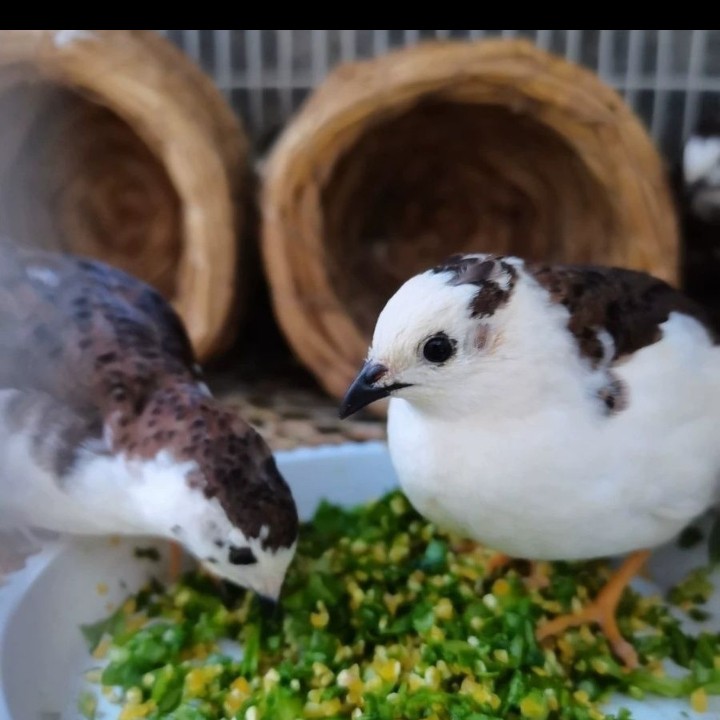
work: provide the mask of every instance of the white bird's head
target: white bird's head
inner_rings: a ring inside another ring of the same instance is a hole
[[[505,332],[507,307],[514,290],[522,261],[512,258],[480,254],[452,256],[445,264],[411,278],[389,300],[378,318],[366,363],[349,389],[342,403],[340,414],[343,419],[384,396],[397,396],[417,404],[433,404],[437,401],[446,405],[454,399],[461,400],[471,383],[477,383],[479,358],[487,366],[497,365],[491,360],[500,358]]]

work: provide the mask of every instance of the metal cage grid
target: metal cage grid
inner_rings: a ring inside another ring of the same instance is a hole
[[[701,122],[720,118],[720,31],[716,30],[158,30],[200,64],[214,79],[244,121],[251,136],[261,145],[263,135],[280,127],[333,66],[340,62],[370,57],[395,48],[430,39],[477,39],[489,37],[524,37],[544,48],[597,71],[601,78],[616,88],[644,121],[656,142],[671,161],[677,158],[684,140]]]

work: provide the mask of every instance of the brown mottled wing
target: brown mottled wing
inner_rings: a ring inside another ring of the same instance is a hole
[[[623,269],[595,266],[530,265],[526,267],[531,274],[549,293],[552,299],[566,307],[570,314],[567,327],[576,338],[580,353],[594,364],[605,363],[610,364],[622,357],[658,341],[661,337],[661,326],[672,312],[679,312],[695,318],[706,327],[716,343],[717,338],[703,309],[680,292],[663,281],[644,273]],[[611,336],[614,345],[612,357],[605,357],[606,348],[598,334],[604,330]]]
[[[193,375],[194,358],[187,336],[177,316],[155,291],[126,274],[100,263],[68,256],[18,248],[9,242],[0,240],[0,386],[40,391],[72,406],[85,409],[96,408],[103,414],[105,398],[121,395],[140,405],[158,379],[168,373]]]

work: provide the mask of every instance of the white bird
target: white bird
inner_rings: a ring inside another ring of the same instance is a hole
[[[296,545],[299,521],[293,498],[264,440],[234,411],[213,400],[195,360],[183,325],[168,304],[149,286],[102,263],[70,256],[22,249],[0,240],[0,528],[38,527],[71,534],[149,534],[175,540],[195,555],[210,573],[250,588],[268,599],[276,600]]]
[[[586,622],[599,622],[617,654],[631,667],[638,661],[632,646],[620,636],[614,611],[625,586],[644,563],[650,549],[671,538],[718,500],[720,464],[720,348],[701,308],[665,283],[642,273],[612,268],[529,264],[517,258],[477,255],[454,256],[442,265],[409,279],[386,304],[378,319],[367,361],[342,402],[342,418],[376,400],[390,395],[388,427],[390,453],[402,487],[416,509],[438,525],[512,556],[534,560],[577,560],[633,552],[594,602],[575,615],[557,618],[540,629],[541,638]]]

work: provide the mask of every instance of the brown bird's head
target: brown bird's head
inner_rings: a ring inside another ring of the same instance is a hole
[[[290,489],[278,470],[271,451],[261,436],[234,411],[221,405],[208,395],[202,383],[182,381],[172,377],[148,396],[147,402],[139,408],[133,401],[132,394],[116,390],[114,403],[106,417],[107,441],[118,461],[126,463],[131,475],[137,475],[137,491],[142,497],[140,505],[151,518],[149,522],[162,525],[164,532],[186,547],[213,573],[273,600],[277,599],[287,569],[294,554],[298,533],[298,514]]]

